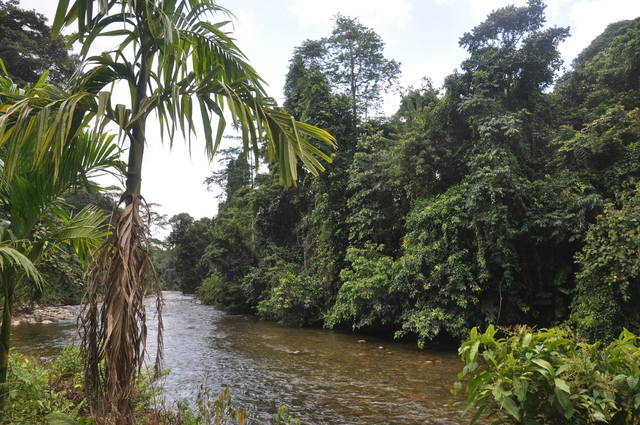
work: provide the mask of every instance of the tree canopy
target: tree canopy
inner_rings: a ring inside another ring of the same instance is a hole
[[[0,1],[0,58],[4,63],[9,75],[15,83],[21,86],[28,84],[35,84],[44,72],[48,72],[48,82],[63,87],[67,85],[72,75],[79,66],[79,61],[76,56],[69,53],[66,38],[55,39],[51,38],[51,29],[47,24],[47,20],[43,15],[32,10],[25,10],[19,7],[18,0]]]
[[[286,106],[292,114],[326,127],[341,139],[341,154],[319,179],[303,179],[299,187],[274,196],[275,168],[228,194],[208,232],[214,237],[205,254],[210,272],[198,291],[204,299],[219,306],[253,312],[265,318],[301,325],[309,324],[382,330],[415,337],[420,341],[463,338],[471,327],[493,323],[504,326],[526,323],[545,327],[572,322],[586,337],[611,338],[619,334],[622,316],[627,327],[638,331],[637,321],[627,308],[638,297],[634,289],[638,277],[633,255],[622,258],[620,253],[633,253],[635,182],[639,176],[637,71],[634,47],[638,41],[638,19],[613,24],[576,58],[573,69],[562,75],[558,47],[569,35],[567,28],[545,27],[544,3],[531,0],[524,6],[499,8],[459,39],[469,53],[459,70],[448,76],[439,90],[426,79],[422,87],[405,90],[397,114],[385,120],[366,120],[365,114],[353,113],[350,93],[330,63],[339,58],[342,44],[331,45],[350,28],[380,42],[379,37],[353,20],[339,16],[334,33],[325,39],[305,42],[294,50],[285,86]],[[627,235],[631,239],[606,237],[611,232]]]

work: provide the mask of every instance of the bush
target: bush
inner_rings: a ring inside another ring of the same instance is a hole
[[[81,353],[79,348],[69,345],[63,349],[53,362],[51,369],[51,372],[55,375],[70,374],[79,379],[82,375],[83,371],[83,367]]]
[[[75,393],[80,386],[80,376],[75,374],[79,364],[79,354],[77,349],[67,348],[50,368],[36,359],[13,352],[10,354],[7,387],[9,391],[4,413],[3,423],[16,425],[63,424],[79,424],[86,423],[79,416],[79,412],[84,406],[83,397],[77,398]]]
[[[246,311],[248,309],[242,289],[238,283],[226,281],[221,274],[214,270],[202,283],[196,292],[198,298],[206,304],[210,304],[222,309],[230,311]]]
[[[606,204],[604,212],[589,229],[584,248],[575,257],[582,270],[576,276],[577,296],[573,305],[572,320],[582,336],[595,340],[611,340],[625,327],[635,332],[640,331],[640,312],[637,307],[640,300],[640,186],[636,186],[633,190],[619,194],[619,207],[611,203]]]
[[[476,327],[472,329],[468,338],[459,349],[460,355],[466,364],[459,378],[467,378],[468,407],[465,412],[475,411],[471,424],[483,416],[494,419],[494,423],[536,425],[584,425],[598,423],[608,423],[618,425],[630,425],[640,423],[640,338],[624,330],[616,340],[605,346],[600,343],[591,344],[574,340],[568,331],[559,329],[544,329],[537,332],[523,326],[509,333],[506,338],[496,338],[497,330],[490,325],[485,333],[479,333]],[[461,388],[462,384],[456,383],[456,389]]]
[[[207,388],[203,386],[200,389],[196,398],[195,408],[190,407],[186,400],[178,404],[178,410],[174,413],[167,411],[161,417],[160,423],[170,425],[245,425],[249,423],[248,419],[249,415],[246,409],[233,405],[230,389],[225,389],[217,398],[213,399]],[[278,408],[276,413],[270,423],[272,425],[300,425],[299,419],[290,416],[283,403]]]
[[[44,282],[40,285],[24,285],[19,288],[17,294],[19,302],[27,303],[32,302],[46,305],[79,304],[81,301],[86,288],[83,268],[77,256],[66,249],[62,249],[53,252],[39,262],[38,269],[45,277]]]
[[[383,245],[376,246],[368,243],[364,249],[348,247],[345,259],[350,265],[340,272],[340,276],[343,283],[339,290],[335,303],[325,316],[325,326],[331,327],[344,322],[351,323],[354,330],[364,327],[381,325],[386,326],[393,324],[398,314],[394,305],[399,305],[391,300],[391,285],[394,262],[392,258],[383,254]]]
[[[270,289],[266,298],[258,303],[258,314],[262,319],[274,320],[288,325],[301,326],[315,324],[321,320],[321,313],[323,306],[323,300],[324,292],[321,284],[318,279],[300,273],[294,264],[281,262],[278,268],[273,268],[269,276],[268,286]]]

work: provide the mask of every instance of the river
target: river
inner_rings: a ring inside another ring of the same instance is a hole
[[[291,413],[299,416],[305,425],[420,424],[458,425],[469,422],[460,419],[463,401],[452,396],[449,391],[462,365],[454,352],[419,350],[412,344],[406,344],[320,329],[289,328],[243,315],[232,315],[195,302],[193,298],[176,292],[165,292],[164,325],[164,366],[171,371],[163,380],[166,399],[170,402],[194,396],[203,383],[215,395],[226,387],[231,389],[234,401],[248,408],[252,419],[267,424],[279,402],[284,402]],[[21,325],[14,327],[13,343],[17,350],[43,357],[52,356],[75,338],[75,325],[72,320],[51,324]],[[156,323],[150,319],[150,341],[155,333]]]

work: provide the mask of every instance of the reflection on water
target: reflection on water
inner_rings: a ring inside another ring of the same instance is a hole
[[[283,327],[246,316],[226,314],[211,307],[195,303],[192,298],[173,292],[166,292],[164,315],[164,365],[172,371],[163,379],[169,401],[192,397],[203,383],[215,394],[227,387],[231,388],[234,400],[250,409],[252,418],[265,422],[272,416],[278,402],[285,402],[292,413],[300,416],[304,424],[442,424],[455,425],[465,423],[460,418],[461,400],[452,397],[449,391],[461,364],[454,353],[419,351],[411,344],[396,344],[367,337],[367,343],[359,343],[356,336],[319,329],[300,329]],[[14,344],[20,350],[47,357],[70,341],[75,333],[74,323],[69,321],[51,325],[20,325],[14,329]],[[155,324],[151,322],[149,335],[155,335]],[[153,353],[155,348],[150,340],[149,351]]]
[[[49,358],[56,355],[63,348],[77,339],[77,327],[74,319],[70,319],[51,324],[43,324],[39,323],[31,324],[22,324],[12,328],[11,342],[11,346],[22,353],[32,355],[41,358]]]

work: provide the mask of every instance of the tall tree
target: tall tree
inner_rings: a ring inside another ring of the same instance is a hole
[[[601,116],[611,107],[619,105],[629,110],[640,106],[640,17],[611,24],[582,51],[573,62],[573,69],[562,77],[556,86],[555,91],[559,96],[563,109],[563,122],[579,129],[588,126],[589,122],[597,120]]]
[[[298,161],[315,174],[323,169],[321,160],[330,161],[330,157],[315,146],[310,139],[333,146],[334,138],[325,131],[297,121],[279,109],[266,94],[261,79],[229,36],[222,29],[227,20],[214,24],[207,21],[229,13],[211,0],[183,0],[158,2],[154,0],[117,0],[108,2],[88,0],[60,0],[53,25],[55,34],[64,26],[78,24],[75,39],[81,42],[86,71],[74,84],[74,90],[96,94],[112,83],[124,82],[129,91],[129,106],[112,104],[108,92],[99,93],[99,107],[90,113],[109,118],[117,124],[129,143],[126,189],[122,199],[126,205],[113,233],[98,256],[90,274],[90,302],[85,315],[85,346],[90,360],[86,380],[88,389],[107,405],[92,404],[94,408],[107,408],[120,424],[131,424],[133,382],[136,371],[142,366],[146,334],[143,281],[149,262],[144,226],[139,210],[144,207],[140,193],[147,118],[152,111],[157,113],[161,130],[173,140],[177,129],[189,138],[198,127],[192,114],[198,113],[209,159],[216,153],[229,117],[242,134],[245,149],[253,148],[257,153],[260,142],[265,141],[268,160],[279,162],[282,184],[296,184]],[[120,44],[112,51],[89,57],[88,53],[95,39],[104,36],[118,36]],[[99,316],[97,296],[104,287],[104,301]],[[105,375],[100,374],[98,365],[104,359]]]
[[[172,229],[167,239],[170,249],[172,249],[175,256],[175,269],[178,288],[186,293],[194,293],[197,288],[205,277],[207,270],[201,259],[210,240],[209,232],[211,225],[211,220],[207,218],[202,218],[196,221],[188,213],[182,213],[172,217],[169,221]]]
[[[371,29],[360,23],[358,19],[337,15],[335,19],[335,26],[330,37],[325,40],[325,47],[328,53],[327,62],[328,75],[333,84],[350,97],[353,116],[367,118],[369,112],[378,110],[381,103],[381,94],[397,83],[400,72],[400,64],[394,60],[386,59],[383,54],[384,44],[380,36]]]
[[[50,27],[46,23],[46,19],[43,15],[31,10],[20,9],[18,0],[0,1],[0,56],[12,80],[20,86],[27,84],[35,84],[44,72],[48,71],[48,81],[59,86],[65,86],[79,65],[78,59],[74,56],[69,54],[65,38],[52,39]]]

